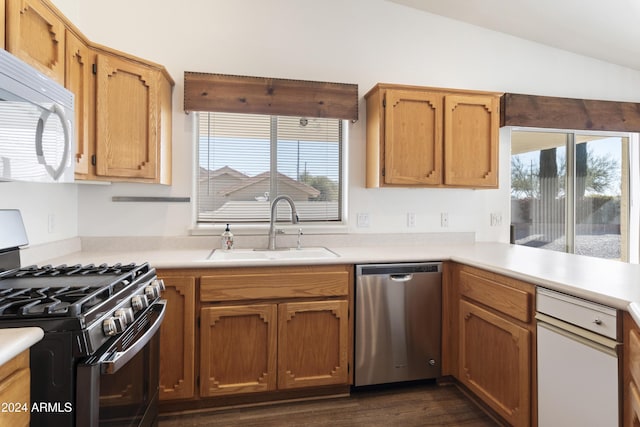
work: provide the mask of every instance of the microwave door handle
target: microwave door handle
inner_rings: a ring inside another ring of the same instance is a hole
[[[35,143],[36,147],[36,154],[39,163],[43,164],[45,168],[51,177],[56,180],[61,176],[64,171],[64,168],[70,154],[70,144],[71,131],[63,108],[56,104],[53,104],[52,108],[44,111],[38,120],[36,132],[36,139]],[[47,164],[44,156],[43,143],[43,136],[45,124],[51,113],[57,116],[61,122],[64,136],[64,147],[61,161],[57,168],[52,167],[51,165]]]
[[[150,308],[154,310],[159,310],[158,316],[154,323],[151,326],[133,345],[123,352],[115,352],[113,357],[109,360],[101,363],[101,374],[114,374],[134,357],[137,353],[143,349],[156,333],[159,329],[164,318],[166,310],[166,300],[160,300]]]

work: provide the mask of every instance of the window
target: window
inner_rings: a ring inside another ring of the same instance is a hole
[[[630,165],[629,148],[631,140],[636,140],[635,135],[607,133],[595,133],[575,131],[518,130],[511,133],[511,207],[512,239],[518,244],[606,258],[628,260],[630,251],[630,228],[636,227],[635,220],[630,221]]]
[[[270,200],[277,195],[286,194],[294,200],[300,220],[306,222],[333,222],[342,220],[342,167],[343,121],[338,119],[314,118],[252,114],[207,112],[198,112],[198,208],[197,221],[201,223],[245,223],[268,222],[270,218]],[[287,203],[279,203],[277,212],[278,220],[290,219],[290,209]]]

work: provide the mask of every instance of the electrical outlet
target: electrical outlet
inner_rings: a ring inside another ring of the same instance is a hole
[[[448,227],[449,225],[449,216],[447,212],[443,212],[442,214],[441,212],[441,227]]]
[[[416,223],[416,217],[415,213],[412,212],[408,212],[406,218],[407,216],[407,227],[411,228],[415,227]]]
[[[48,213],[47,224],[48,233],[54,233],[56,228],[55,214],[51,213],[49,215]]]
[[[358,213],[357,216],[357,227],[361,228],[365,228],[370,226],[370,218],[369,213]]]
[[[494,227],[498,227],[502,225],[502,217],[501,213],[491,213],[490,216],[490,225]]]

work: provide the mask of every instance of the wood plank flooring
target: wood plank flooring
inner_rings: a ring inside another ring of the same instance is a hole
[[[299,426],[312,427],[324,426],[339,427],[364,426],[371,427],[449,426],[494,427],[499,425],[483,412],[455,386],[450,384],[440,385],[433,383],[406,385],[353,391],[349,397],[303,402],[285,403],[249,408],[241,408],[212,412],[160,417],[159,427],[194,427],[213,426],[236,427],[295,427]]]

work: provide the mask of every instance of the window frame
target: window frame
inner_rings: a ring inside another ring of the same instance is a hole
[[[300,228],[306,234],[343,234],[348,232],[348,198],[349,164],[348,159],[350,126],[354,121],[343,119],[334,119],[341,121],[341,148],[339,152],[339,164],[341,180],[339,189],[341,199],[338,203],[340,220],[304,222],[304,220],[297,224],[278,222],[278,229],[285,234],[296,234]],[[192,225],[189,231],[191,235],[216,235],[223,232],[227,222],[199,222],[198,192],[199,168],[199,115],[197,111],[190,114],[192,121],[193,160],[192,177]],[[269,221],[253,222],[240,222],[234,223],[229,221],[234,235],[253,235],[266,233],[269,228]],[[270,154],[270,169],[273,170],[277,158]],[[275,144],[271,144],[271,153],[276,149]],[[276,117],[272,115],[272,120]]]
[[[622,169],[627,169],[626,181],[622,182],[622,188],[627,190],[627,208],[624,213],[627,223],[627,235],[621,238],[626,241],[626,246],[622,244],[621,251],[626,248],[626,254],[621,252],[622,258],[631,263],[638,263],[640,255],[640,209],[635,193],[640,190],[640,150],[638,146],[640,139],[640,134],[636,132],[595,130],[543,128],[512,126],[510,130],[509,143],[511,147],[512,132],[525,132],[558,133],[567,135],[568,139],[564,146],[566,150],[567,176],[567,194],[571,193],[572,198],[566,197],[567,203],[565,211],[565,234],[566,244],[565,253],[575,253],[575,163],[576,135],[614,137],[627,138],[626,150],[623,154],[623,161],[627,160],[626,166],[621,164]],[[509,196],[511,201],[511,176],[510,172]],[[513,156],[509,149],[509,165]]]

